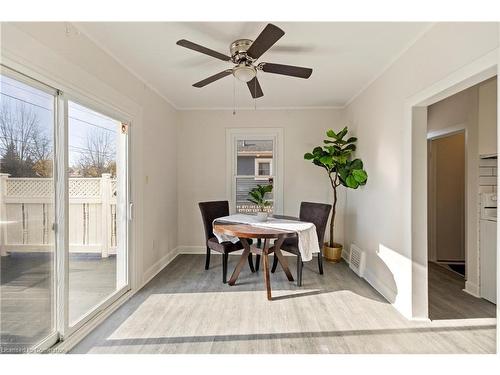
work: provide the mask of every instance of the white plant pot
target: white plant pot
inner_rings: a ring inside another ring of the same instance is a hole
[[[258,222],[264,222],[268,220],[268,213],[266,212],[258,212],[256,217]]]

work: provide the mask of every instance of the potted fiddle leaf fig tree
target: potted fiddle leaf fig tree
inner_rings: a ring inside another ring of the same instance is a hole
[[[352,189],[356,189],[367,182],[367,174],[363,167],[363,163],[361,159],[351,157],[356,148],[357,137],[352,137],[346,138],[349,129],[345,127],[337,133],[330,129],[326,133],[328,139],[324,139],[324,145],[315,147],[312,152],[304,154],[304,159],[312,161],[313,164],[324,169],[328,176],[333,192],[333,206],[330,223],[329,234],[329,242],[325,242],[323,249],[325,259],[335,262],[341,261],[342,245],[334,242],[334,230],[338,190],[340,186]]]
[[[247,200],[257,205],[259,210],[257,213],[257,220],[263,222],[267,221],[268,217],[268,213],[265,208],[272,206],[272,202],[267,199],[266,195],[272,192],[273,186],[272,184],[266,185],[262,185],[258,184],[257,186],[249,191],[249,197]]]

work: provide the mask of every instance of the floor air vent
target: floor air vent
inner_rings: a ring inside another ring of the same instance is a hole
[[[355,245],[351,243],[349,258],[349,266],[358,276],[363,277],[365,261],[365,256],[364,252]]]

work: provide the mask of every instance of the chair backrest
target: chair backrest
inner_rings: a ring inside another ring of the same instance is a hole
[[[314,223],[317,231],[319,245],[321,249],[324,240],[324,236],[326,227],[329,217],[332,206],[328,204],[307,202],[301,202],[299,217],[300,220],[303,221]]]
[[[215,219],[225,216],[229,215],[229,201],[210,201],[208,202],[199,202],[199,206],[200,208],[205,230],[206,239],[208,242],[208,239],[214,237],[212,224]]]

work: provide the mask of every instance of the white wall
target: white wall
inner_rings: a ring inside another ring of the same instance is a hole
[[[136,257],[133,262],[136,269],[135,283],[139,285],[156,271],[175,249],[177,242],[177,193],[176,168],[178,115],[170,105],[86,37],[71,26],[68,31],[66,23],[1,23],[1,44],[2,62],[29,75],[34,75],[58,88],[70,90],[124,113],[132,120],[131,134],[132,182],[132,194],[135,205],[135,219],[133,225],[133,241]],[[147,200],[143,197],[155,197]]]
[[[182,250],[199,250],[204,244],[204,234],[198,205],[199,201],[226,199],[226,129],[245,127],[276,127],[284,129],[284,215],[298,215],[300,201],[332,202],[328,179],[324,171],[303,158],[304,153],[321,144],[328,129],[340,129],[344,126],[340,118],[340,110],[332,109],[290,110],[238,110],[235,116],[230,110],[184,111],[180,113],[178,170],[179,218],[179,245]],[[342,192],[339,205],[340,211],[336,220],[336,239],[343,242]]]
[[[485,82],[479,86],[478,120],[479,132],[479,155],[487,155],[497,153],[497,121],[498,117],[497,108],[497,78],[495,78]]]
[[[408,211],[412,206],[412,186],[402,181],[411,181],[411,172],[408,168],[412,155],[412,147],[406,140],[411,139],[412,129],[405,128],[406,121],[405,104],[406,100],[451,74],[458,69],[498,47],[498,25],[494,23],[439,23],[433,27],[409,49],[388,69],[354,100],[347,107],[344,115],[347,122],[351,124],[359,140],[357,155],[364,160],[369,177],[368,184],[359,191],[347,193],[346,221],[345,225],[346,243],[355,243],[368,253],[367,260],[368,277],[372,283],[385,292],[399,310],[406,316],[425,317],[426,312],[414,311],[412,289],[415,283],[426,285],[426,272],[421,272],[416,279],[411,276],[415,269],[412,264],[412,244],[412,224]],[[418,261],[425,264],[425,258]],[[426,246],[422,244],[421,252]],[[424,299],[426,294],[418,297]]]

